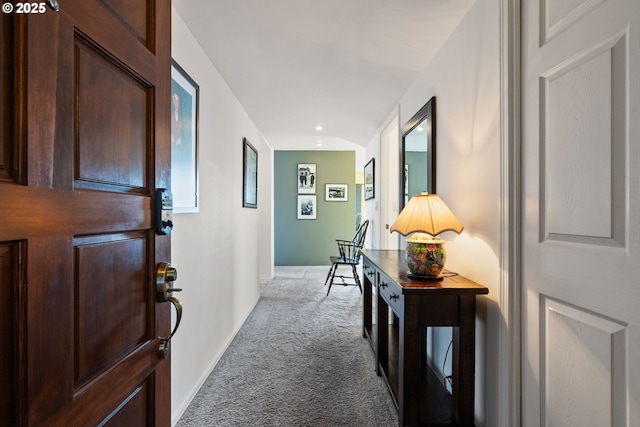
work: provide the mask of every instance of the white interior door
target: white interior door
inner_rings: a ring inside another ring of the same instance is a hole
[[[381,156],[381,160],[379,169],[381,174],[380,182],[381,186],[380,198],[381,202],[380,249],[398,249],[398,234],[391,235],[389,230],[392,223],[397,217],[399,213],[399,154],[400,148],[399,123],[398,116],[395,116],[382,132],[380,138]]]
[[[640,0],[530,0],[523,2],[522,67],[523,97],[523,217],[523,417],[525,426],[581,427],[640,426]]]

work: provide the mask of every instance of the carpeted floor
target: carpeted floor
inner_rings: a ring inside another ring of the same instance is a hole
[[[261,299],[178,423],[177,427],[208,426],[393,426],[398,424],[397,412],[383,379],[374,373],[375,358],[367,340],[362,337],[362,299],[358,287],[334,286],[327,297],[324,282],[328,267],[276,267],[276,278],[261,285]]]

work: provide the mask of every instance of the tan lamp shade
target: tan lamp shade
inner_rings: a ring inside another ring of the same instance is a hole
[[[412,233],[419,232],[426,233],[434,237],[445,231],[453,231],[457,233],[461,233],[464,227],[437,194],[432,194],[422,193],[411,198],[391,227],[390,232],[396,231],[402,235],[407,236]]]

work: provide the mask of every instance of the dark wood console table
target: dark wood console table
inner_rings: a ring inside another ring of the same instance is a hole
[[[409,279],[406,274],[407,268],[403,251],[393,250],[367,250],[363,252],[363,297],[363,334],[370,342],[376,357],[376,372],[384,377],[398,408],[400,426],[438,425],[474,427],[475,331],[476,295],[488,293],[488,289],[459,275],[447,277],[440,281],[423,281]],[[427,326],[453,326],[452,367],[452,395],[448,394],[427,367],[425,330]]]

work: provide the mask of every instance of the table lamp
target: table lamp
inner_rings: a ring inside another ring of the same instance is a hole
[[[438,234],[447,231],[455,231],[458,235],[464,228],[459,221],[437,194],[422,193],[411,198],[391,227],[390,232],[396,231],[405,237],[412,235],[407,239],[406,258],[409,270],[408,276],[413,279],[442,280],[441,272],[446,260],[446,252],[443,245],[445,241],[438,239]]]

